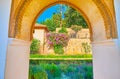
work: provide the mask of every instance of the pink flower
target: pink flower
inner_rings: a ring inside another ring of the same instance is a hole
[[[49,37],[50,35],[50,33],[47,33],[46,36]]]
[[[55,44],[59,45],[66,46],[69,40],[68,35],[67,34],[59,33],[50,33],[46,34],[46,37],[48,41],[48,43],[50,46],[54,46]]]

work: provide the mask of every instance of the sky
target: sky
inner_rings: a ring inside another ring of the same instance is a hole
[[[51,18],[53,13],[55,13],[56,12],[58,7],[59,7],[59,4],[55,5],[51,7],[50,7],[47,9],[41,14],[40,15],[36,21],[36,22],[40,22],[39,23],[47,19],[47,18]],[[63,15],[63,17],[64,17],[64,16]]]

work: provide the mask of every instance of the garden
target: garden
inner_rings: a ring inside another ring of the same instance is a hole
[[[84,29],[88,28],[88,26],[83,17],[76,10],[71,7],[65,5],[61,5],[58,8],[59,11],[53,14],[51,18],[48,18],[44,21],[40,22],[40,24],[46,25],[49,31],[50,32],[46,33],[44,39],[45,39],[43,44],[42,45],[42,41],[37,39],[33,39],[30,48],[30,56],[29,75],[29,79],[93,79],[93,73],[92,58],[91,47],[88,41],[82,42],[78,42],[81,40],[90,40],[87,36],[86,38],[86,33],[83,34],[84,38],[78,38],[80,34],[79,33],[84,27]],[[64,18],[62,16],[64,15],[60,13],[62,12],[65,7]],[[51,48],[53,50],[52,53],[53,54],[49,53],[49,51]],[[42,49],[44,52],[44,53],[39,51]],[[67,49],[68,53],[67,54],[65,49]],[[71,54],[70,53],[71,51],[75,51]],[[78,55],[79,50],[81,51]],[[57,31],[58,27],[60,29]],[[69,31],[69,29],[71,30],[73,31]],[[75,41],[80,40],[77,42]],[[77,48],[79,49],[75,49],[76,48]],[[74,53],[76,52],[77,54]],[[88,31],[87,33],[89,33]],[[79,44],[76,44],[77,43]],[[70,50],[71,49],[73,50]],[[77,53],[76,51],[77,50]]]
[[[29,79],[93,79],[93,73],[92,60],[85,60],[87,61],[79,60],[75,61],[71,60],[41,60],[33,61],[35,60],[30,60],[30,66],[29,75]]]

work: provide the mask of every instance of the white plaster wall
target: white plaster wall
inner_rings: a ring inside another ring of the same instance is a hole
[[[30,41],[26,41],[12,38],[9,38],[8,47],[6,62],[5,78],[6,79],[28,79],[29,67],[29,56],[30,48],[29,50],[30,45]]]
[[[92,47],[93,51],[92,49],[93,55],[93,65],[94,79],[120,79],[120,54],[118,50],[118,48],[115,42],[115,40],[104,40],[106,41],[96,42],[92,43]]]
[[[6,54],[7,43],[8,37],[8,31],[9,17],[10,13],[11,1],[13,0],[0,0],[0,79],[4,79],[4,70],[5,68]]]
[[[35,29],[35,33],[33,35],[34,38],[39,39],[41,44],[45,43],[44,42],[44,30],[40,29]]]
[[[120,48],[120,0],[114,0],[115,9],[116,17],[117,26],[118,34],[118,40],[115,42],[118,44],[119,48]],[[119,50],[120,53],[120,49]]]

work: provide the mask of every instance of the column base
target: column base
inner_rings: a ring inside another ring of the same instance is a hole
[[[6,64],[5,75],[5,79],[28,79],[29,65],[29,54],[30,48],[29,50],[30,44],[30,43],[31,42],[22,40],[9,38],[8,44],[7,55]]]
[[[118,51],[118,47],[114,40],[105,40],[107,41],[97,42],[92,43],[93,57],[93,65],[94,79],[120,79],[120,52]]]

